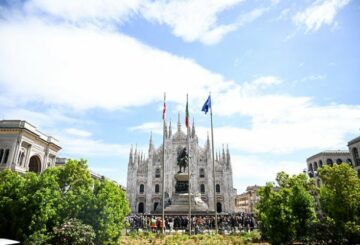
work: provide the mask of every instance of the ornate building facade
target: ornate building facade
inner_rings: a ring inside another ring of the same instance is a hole
[[[318,168],[322,167],[323,165],[327,165],[331,166],[335,163],[340,164],[344,162],[352,166],[357,173],[360,179],[360,158],[359,154],[360,148],[360,137],[358,137],[348,142],[348,150],[330,150],[318,153],[306,159],[307,163],[308,174],[310,177],[315,179],[315,182],[318,187],[321,185],[321,180],[317,174]]]
[[[236,196],[235,201],[235,211],[238,212],[242,212],[253,213],[255,210],[256,204],[259,202],[260,198],[257,193],[260,187],[260,186],[255,185],[253,186],[249,186],[246,188],[246,192],[240,194]]]
[[[222,152],[217,152],[215,157],[216,187],[214,191],[211,148],[209,137],[203,147],[199,146],[194,123],[193,124],[190,133],[189,141],[190,143],[190,152],[189,163],[191,175],[190,180],[190,192],[199,197],[207,206],[207,211],[214,211],[214,192],[216,192],[216,208],[218,212],[234,212],[236,191],[233,187],[231,160],[229,149],[222,149]],[[132,213],[153,213],[161,209],[162,197],[162,166],[163,146],[155,147],[152,136],[150,136],[147,158],[144,153],[132,148],[130,149],[127,178],[127,194]],[[176,182],[175,176],[179,173],[179,167],[177,164],[177,158],[180,151],[187,147],[187,136],[182,130],[179,115],[176,133],[173,134],[172,130],[171,121],[169,127],[165,125],[163,131],[165,138],[165,160],[164,164],[165,182],[165,194],[167,202],[171,204],[171,200],[177,195],[175,190]]]
[[[38,173],[42,172],[46,168],[55,166],[57,152],[61,149],[56,139],[41,132],[35,127],[26,121],[18,120],[0,120],[0,171],[7,168],[17,172],[23,173],[28,171],[32,171]]]

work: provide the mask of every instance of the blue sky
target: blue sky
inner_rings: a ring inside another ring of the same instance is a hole
[[[360,119],[359,79],[360,75],[360,2],[353,0],[286,1],[282,0],[223,0],[161,1],[139,0],[124,1],[112,0],[47,0],[9,1],[1,0],[0,8],[0,117],[4,119],[20,119],[29,121],[41,130],[59,139],[63,148],[59,156],[86,159],[92,169],[125,185],[129,150],[131,145],[135,145],[146,153],[151,130],[157,147],[161,142],[161,116],[163,93],[167,93],[167,117],[175,126],[179,110],[183,122],[186,94],[189,94],[190,116],[194,118],[200,144],[204,144],[210,123],[209,118],[201,113],[201,108],[210,90],[213,98],[215,146],[217,151],[228,144],[231,152],[235,186],[240,194],[248,186],[273,181],[277,172],[283,170],[291,174],[299,173],[306,167],[305,158],[320,151],[330,149],[346,149],[347,141],[359,135]]]

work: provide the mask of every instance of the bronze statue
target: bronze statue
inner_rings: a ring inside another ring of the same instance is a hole
[[[181,168],[183,168],[183,172],[185,172],[185,169],[188,165],[188,156],[187,151],[185,146],[183,149],[179,149],[177,159],[177,164],[179,167],[179,172],[177,173],[182,173]]]

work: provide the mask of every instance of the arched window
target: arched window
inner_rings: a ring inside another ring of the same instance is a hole
[[[200,191],[201,193],[205,193],[205,186],[206,185],[202,184],[200,186]]]
[[[144,186],[145,185],[141,184],[139,190],[140,193],[144,193]]]
[[[313,172],[313,166],[311,162],[309,165],[309,171]]]
[[[323,165],[323,164],[322,160],[319,160],[319,167],[322,167]]]
[[[2,149],[0,149],[0,163],[2,163],[2,159],[4,154],[4,150]]]
[[[40,156],[35,155],[31,157],[29,161],[29,171],[31,172],[40,173],[41,171],[41,161],[39,157]]]
[[[220,185],[218,184],[216,184],[216,192],[219,193],[220,193]]]
[[[333,166],[333,162],[332,159],[327,159],[326,163],[328,164],[326,165]]]
[[[352,166],[352,160],[351,159],[347,159],[346,162],[350,165]]]
[[[317,162],[314,162],[314,170],[317,171],[318,167],[318,166]]]
[[[204,178],[205,176],[205,172],[203,168],[201,168],[199,172],[200,172],[200,178]]]
[[[140,202],[138,205],[138,213],[144,213],[144,203]]]
[[[5,151],[4,160],[3,158],[3,163],[7,163],[9,154],[9,149],[6,149]]]
[[[359,154],[357,148],[354,147],[352,150],[354,161],[355,166],[360,166],[360,159]]]
[[[159,185],[160,184],[156,184],[155,187],[155,193],[159,193],[160,190]]]
[[[314,174],[313,167],[312,163],[310,163],[308,169],[308,174],[310,178],[314,177]]]
[[[342,159],[337,159],[336,162],[338,165],[342,163]]]
[[[155,172],[155,176],[156,178],[160,178],[161,174],[160,175],[160,170],[158,167]]]
[[[222,212],[222,205],[219,201],[217,204],[217,212],[220,213]]]

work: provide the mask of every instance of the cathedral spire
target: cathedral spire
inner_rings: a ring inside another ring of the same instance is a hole
[[[180,112],[178,112],[178,120],[177,129],[179,133],[181,131],[181,127],[180,116]]]
[[[231,161],[229,149],[228,144],[227,145],[226,154],[227,164],[230,165]]]
[[[206,150],[210,150],[210,145],[209,132],[207,132],[207,138],[206,142],[205,147]]]
[[[133,145],[131,145],[129,156],[129,164],[133,164]]]
[[[152,130],[150,134],[149,146],[149,150],[148,151],[150,156],[150,153],[154,150],[154,146],[152,138]]]
[[[224,164],[225,162],[226,158],[225,160],[225,156],[224,143],[222,146],[222,160]]]
[[[192,138],[195,138],[196,133],[195,132],[194,118],[193,117],[192,130]]]
[[[170,117],[169,128],[169,138],[171,138],[172,134],[172,127],[171,123],[171,119]]]

